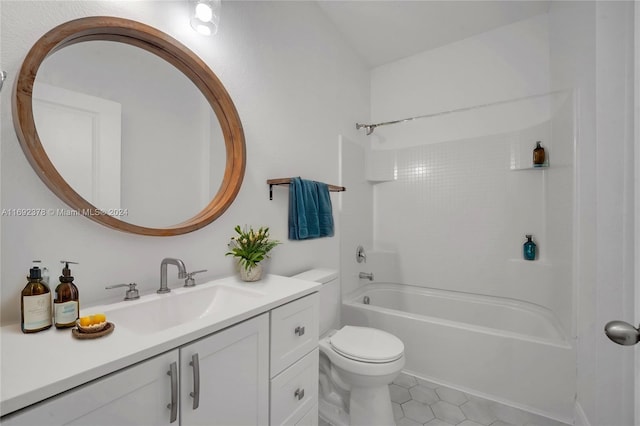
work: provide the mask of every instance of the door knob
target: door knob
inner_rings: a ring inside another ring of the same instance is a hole
[[[612,341],[621,345],[634,345],[640,341],[640,325],[638,329],[626,322],[617,320],[608,322],[605,326],[605,333]]]

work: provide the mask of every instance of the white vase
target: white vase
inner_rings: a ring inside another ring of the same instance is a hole
[[[257,281],[261,279],[263,270],[262,265],[258,263],[254,266],[248,269],[241,265],[240,266],[240,276],[243,281],[248,282],[253,282]]]

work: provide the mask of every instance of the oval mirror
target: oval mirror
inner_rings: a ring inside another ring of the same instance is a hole
[[[14,87],[13,106],[14,125],[24,152],[35,171],[49,188],[76,212],[111,228],[139,234],[163,236],[187,233],[209,224],[227,209],[239,191],[245,168],[245,144],[241,123],[230,96],[212,71],[193,53],[173,38],[153,28],[137,22],[114,17],[90,17],[68,22],[53,29],[36,42],[25,58]]]

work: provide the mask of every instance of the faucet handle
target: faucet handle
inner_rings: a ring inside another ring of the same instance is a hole
[[[139,293],[136,287],[138,285],[135,283],[131,283],[127,284],[118,284],[104,287],[106,288],[104,289],[111,289],[125,287],[129,287],[129,288],[126,292],[124,300],[126,301],[135,300],[140,298]]]
[[[184,287],[193,287],[196,285],[195,280],[193,277],[196,274],[204,272],[207,272],[206,268],[205,270],[200,270],[191,272],[186,274],[186,277]]]

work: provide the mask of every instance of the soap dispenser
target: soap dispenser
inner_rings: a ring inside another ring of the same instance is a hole
[[[79,317],[79,293],[77,288],[73,281],[73,277],[69,268],[69,264],[77,264],[77,262],[62,260],[61,263],[65,265],[62,271],[62,275],[59,277],[60,283],[55,290],[56,294],[54,300],[54,320],[56,328],[66,328],[75,326],[76,321]]]
[[[525,260],[532,261],[536,259],[536,244],[532,239],[532,235],[526,235],[527,241],[524,243],[523,248],[523,256]]]
[[[24,333],[33,333],[45,330],[51,327],[52,323],[51,308],[51,293],[49,287],[42,282],[41,274],[41,270],[37,264],[41,261],[35,261],[30,271],[27,284],[21,293],[21,328]]]
[[[536,146],[533,151],[533,163],[534,167],[541,167],[545,165],[546,155],[545,150],[541,145],[541,141],[537,141]]]

